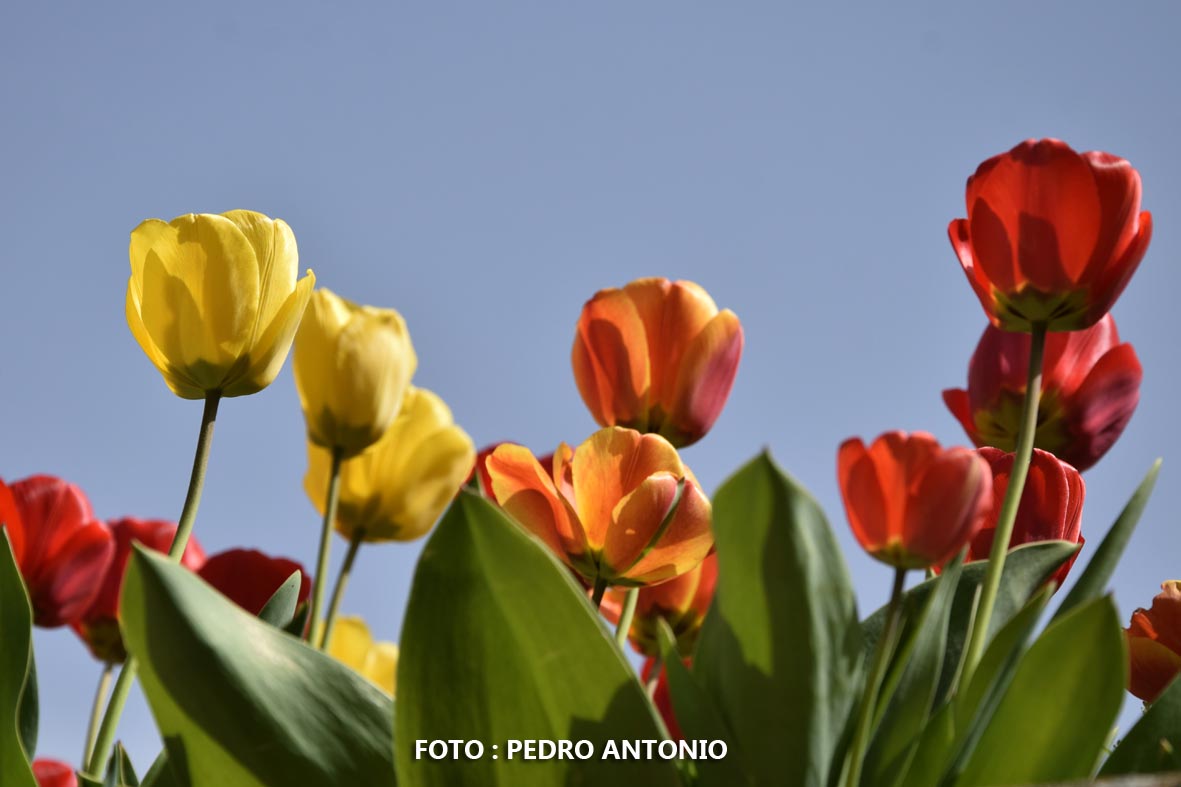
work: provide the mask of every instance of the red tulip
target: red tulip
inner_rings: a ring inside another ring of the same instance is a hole
[[[1138,403],[1142,369],[1133,347],[1120,342],[1116,324],[1109,314],[1088,330],[1047,335],[1035,445],[1082,470],[1092,467],[1110,448],[1124,430]],[[943,393],[945,403],[977,446],[992,446],[1007,451],[1015,451],[1025,391],[1031,339],[1028,335],[1003,331],[990,325],[985,329],[969,365],[968,389],[947,389]]]
[[[58,627],[76,620],[92,603],[112,557],[114,549],[111,533],[105,524],[94,519],[89,502],[78,487],[55,477],[38,474],[7,486],[0,480],[0,520],[6,527],[15,558],[27,587],[36,625],[44,627]]]
[[[867,448],[858,437],[842,443],[838,455],[838,478],[848,518],[856,539],[874,558],[900,569],[926,568],[949,561],[970,541],[980,527],[991,503],[992,482],[987,463],[968,448],[941,448],[933,436],[924,432],[906,433],[896,431],[883,434]]]
[[[1181,579],[1162,583],[1162,592],[1155,597],[1150,609],[1137,609],[1132,615],[1130,625],[1126,631],[1130,657],[1129,692],[1148,703],[1154,702],[1164,690],[1181,672]]]
[[[198,572],[203,579],[228,598],[253,615],[257,615],[287,578],[297,570],[302,575],[297,604],[297,608],[307,602],[311,592],[311,579],[302,565],[289,559],[269,556],[259,551],[250,549],[232,549],[210,556]]]
[[[658,679],[652,697],[653,704],[662,717],[671,739],[679,741],[685,739],[675,715],[668,680],[667,672],[662,663]],[[641,675],[642,679],[645,684],[649,683],[657,660],[650,657],[643,664]],[[691,660],[687,658],[682,660],[686,667],[691,666]]]
[[[114,555],[93,602],[85,613],[72,623],[73,630],[85,641],[94,657],[106,662],[117,663],[124,661],[126,656],[117,618],[122,585],[133,542],[158,552],[167,553],[175,536],[176,523],[159,520],[142,520],[131,516],[107,522],[114,539]],[[190,538],[182,557],[181,564],[194,572],[205,563],[205,553],[195,538]]]
[[[632,645],[638,651],[651,657],[660,654],[658,634],[659,621],[663,619],[668,623],[676,637],[679,652],[683,655],[691,654],[700,629],[713,598],[717,580],[717,559],[715,553],[711,553],[695,568],[675,578],[662,583],[641,588],[638,592],[637,603],[629,634]],[[617,625],[627,591],[615,589],[607,592],[600,610],[610,622]]]
[[[694,283],[656,278],[636,279],[621,289],[603,289],[583,306],[572,351],[573,372],[582,398],[596,421],[603,426],[622,426],[660,434],[677,447],[687,446],[703,437],[717,419],[731,390],[743,347],[743,330],[733,311],[719,310],[706,291]]]
[[[69,765],[60,761],[42,758],[35,760],[32,764],[32,770],[39,787],[77,787],[78,784],[74,769]]]
[[[498,502],[492,487],[492,480],[486,463],[488,459],[499,446],[513,444],[505,441],[490,444],[480,450],[477,454],[473,468],[464,485],[469,487],[478,472],[480,481],[480,493],[494,502]],[[540,457],[537,460],[547,474],[552,475],[554,454],[550,453]]]
[[[1051,540],[1065,540],[1081,545],[1086,541],[1081,534],[1081,518],[1086,486],[1076,469],[1047,452],[1035,449],[1032,458],[1009,544],[1010,549],[1022,544]],[[994,539],[997,517],[1007,489],[1015,455],[985,446],[978,451],[991,467],[993,480],[991,513],[983,526],[971,541],[967,560],[984,560],[989,558]],[[1052,577],[1058,587],[1062,585],[1077,556],[1077,552]]]
[[[1050,331],[1073,331],[1090,327],[1109,311],[1143,258],[1151,236],[1151,214],[1140,211],[1141,185],[1139,173],[1125,160],[1103,152],[1077,153],[1059,139],[1028,140],[982,163],[967,183],[967,218],[951,221],[948,234],[965,272],[993,325],[1007,330],[1029,332],[1038,323]]]

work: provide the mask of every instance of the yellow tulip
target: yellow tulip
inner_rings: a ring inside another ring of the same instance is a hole
[[[168,222],[148,218],[131,233],[129,252],[131,271],[126,300],[126,317],[133,335],[175,395],[199,400],[210,394],[237,396],[258,392],[273,381],[284,362],[316,280],[311,271],[297,283],[298,259],[295,237],[287,224],[256,212],[237,210],[222,214],[187,214]]]
[[[380,440],[365,451],[342,463],[338,508],[334,528],[350,541],[358,531],[363,541],[414,540],[429,531],[470,473],[476,456],[473,443],[466,433],[453,423],[451,411],[439,397],[430,391],[411,386],[406,394],[401,412]],[[331,462],[331,451],[308,441],[309,467],[304,479],[304,489],[317,509],[323,516]]]
[[[388,430],[398,413],[418,362],[403,318],[397,311],[354,304],[325,289],[314,291],[294,341],[293,372],[308,429],[309,439],[318,445],[339,449],[345,458],[354,456],[377,441]]]
[[[399,652],[398,646],[391,642],[378,642],[374,640],[368,627],[360,617],[341,617],[335,621],[326,649],[327,653],[376,685],[392,697],[396,689],[396,675]]]

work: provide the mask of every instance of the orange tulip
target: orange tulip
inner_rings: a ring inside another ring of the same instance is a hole
[[[1130,625],[1126,630],[1130,658],[1129,691],[1146,702],[1152,703],[1181,672],[1181,579],[1162,583],[1162,592],[1155,597],[1150,609],[1137,609],[1132,615]]]
[[[661,437],[615,426],[599,430],[573,451],[563,442],[555,452],[553,473],[548,475],[530,451],[519,445],[501,444],[486,461],[494,496],[501,506],[588,581],[598,585],[641,586],[669,580],[696,567],[712,549],[711,504],[670,443]]]
[[[982,163],[967,183],[967,218],[951,221],[948,235],[964,270],[993,325],[1006,330],[1029,332],[1040,323],[1050,332],[1082,330],[1096,323],[1114,304],[1142,259],[1151,237],[1151,214],[1140,211],[1141,183],[1138,172],[1125,160],[1104,152],[1077,153],[1059,139],[1028,140]]]
[[[943,563],[955,556],[976,534],[990,510],[992,499],[992,473],[987,462],[972,450],[960,447],[943,449],[931,434],[916,432],[908,434],[896,431],[882,434],[868,449],[858,437],[842,443],[838,455],[838,478],[849,522],[860,545],[876,559],[901,569],[925,568]]]
[[[678,651],[685,657],[691,654],[706,614],[712,601],[717,580],[717,554],[711,553],[695,568],[669,581],[643,588],[639,591],[633,619],[629,632],[630,641],[636,650],[648,656],[654,657],[660,654],[658,635],[659,620],[665,620],[671,628],[676,638]],[[618,624],[627,591],[613,589],[604,598],[601,611],[611,623]]]
[[[743,330],[736,315],[730,310],[719,311],[707,292],[695,283],[645,277],[623,287],[601,290],[583,306],[572,351],[573,372],[582,398],[596,421],[603,426],[617,425],[660,434],[679,448],[700,440],[717,419],[731,390],[743,347]]]

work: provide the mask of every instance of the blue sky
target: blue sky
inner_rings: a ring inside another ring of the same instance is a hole
[[[182,502],[201,407],[173,397],[128,332],[123,315],[128,233],[143,218],[246,207],[288,220],[319,283],[352,298],[402,311],[421,359],[415,383],[440,393],[478,444],[514,438],[542,453],[593,430],[570,375],[569,352],[579,308],[595,290],[649,274],[696,280],[742,318],[748,346],[729,405],[713,431],[684,456],[709,490],[765,446],[820,498],[842,540],[865,611],[884,600],[891,574],[858,551],[844,521],[835,479],[835,453],[843,438],[893,429],[927,429],[949,444],[967,440],[939,399],[942,388],[961,385],[984,318],[946,239],[947,222],[964,214],[963,184],[979,162],[1027,137],[1052,136],[1126,157],[1141,171],[1156,234],[1141,268],[1114,310],[1123,338],[1135,344],[1145,370],[1141,405],[1120,443],[1087,477],[1084,533],[1096,544],[1154,458],[1166,456],[1158,491],[1114,581],[1122,616],[1149,602],[1163,580],[1181,577],[1178,386],[1177,315],[1181,171],[1176,5],[1165,2],[874,5],[855,11],[833,4],[582,3],[392,4],[359,9],[318,3],[269,5],[211,2],[198,5],[8,3],[0,11],[0,334],[6,339],[0,377],[0,477],[52,472],[83,486],[100,516],[177,517]],[[223,403],[197,535],[209,552],[244,544],[314,563],[317,517],[300,488],[305,465],[303,423],[288,367],[269,390]],[[42,754],[76,760],[98,667],[68,630],[36,635],[43,699]],[[364,549],[344,607],[368,618],[379,637],[396,640],[420,542]],[[135,698],[120,731],[144,767],[160,746],[144,702]]]

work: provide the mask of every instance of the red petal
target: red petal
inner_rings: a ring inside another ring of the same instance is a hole
[[[1070,397],[1068,403],[1068,418],[1071,441],[1069,456],[1062,456],[1081,470],[1085,470],[1094,465],[1110,448],[1122,433],[1138,405],[1142,368],[1131,344],[1123,344],[1107,352],[1090,370],[1083,382]]]

